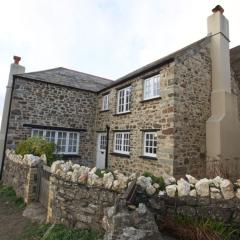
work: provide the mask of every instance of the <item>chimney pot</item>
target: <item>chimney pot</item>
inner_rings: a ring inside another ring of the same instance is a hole
[[[217,5],[216,7],[212,9],[212,12],[215,13],[219,11],[220,12],[223,14],[224,10],[220,5]]]
[[[14,61],[15,64],[19,64],[19,63],[21,59],[21,57],[17,56],[15,56],[13,57]]]

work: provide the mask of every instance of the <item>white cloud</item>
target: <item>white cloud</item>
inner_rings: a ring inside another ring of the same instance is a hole
[[[10,0],[6,1],[0,0],[1,4],[0,13],[0,74],[1,78],[0,99],[0,108],[2,108],[10,62],[14,54],[22,56],[21,63],[25,66],[27,71],[41,70],[61,66],[115,79],[141,66],[181,48],[207,35],[206,24],[207,16],[211,14],[211,10],[215,5],[220,4],[225,8],[225,14],[230,21],[231,47],[240,44],[239,19],[239,10],[240,2],[225,0],[200,1],[184,0],[113,0],[40,0]]]

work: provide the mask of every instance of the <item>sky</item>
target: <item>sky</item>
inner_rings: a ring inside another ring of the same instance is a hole
[[[212,8],[219,4],[225,9],[224,15],[228,18],[230,25],[230,47],[240,45],[240,34],[239,27],[240,17],[239,13],[240,5],[239,0],[139,0],[9,0],[0,0],[0,120],[1,117],[10,65],[13,61],[13,55],[22,56],[20,64],[26,67],[26,72],[38,71],[58,67],[63,67],[112,79],[114,80],[142,66],[171,53],[206,36],[207,32],[207,18],[211,13]]]

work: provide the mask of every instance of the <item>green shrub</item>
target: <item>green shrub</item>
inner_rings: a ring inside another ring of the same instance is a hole
[[[147,177],[151,177],[153,185],[155,183],[159,184],[159,190],[163,191],[163,189],[164,191],[166,186],[164,180],[162,176],[161,177],[157,177],[152,174],[153,173],[148,172],[144,172],[143,176]]]
[[[19,154],[23,155],[26,154],[32,154],[39,157],[44,154],[46,155],[48,164],[49,165],[55,160],[54,155],[55,148],[55,144],[44,139],[35,137],[31,137],[18,143],[16,149],[16,153]]]

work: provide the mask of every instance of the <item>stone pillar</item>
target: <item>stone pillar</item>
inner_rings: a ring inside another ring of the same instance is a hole
[[[14,63],[11,64],[10,69],[9,78],[7,87],[6,92],[4,106],[2,116],[1,128],[0,135],[0,170],[2,174],[3,162],[5,147],[5,141],[8,124],[8,120],[9,110],[11,102],[11,95],[13,84],[13,75],[17,74],[21,74],[25,72],[25,67],[24,67],[18,64],[21,59],[20,57],[14,56]]]
[[[240,125],[238,117],[238,112],[237,97],[231,93],[231,79],[230,62],[229,39],[229,30],[228,21],[224,16],[222,6],[218,6],[213,9],[213,14],[208,17],[208,33],[211,37],[211,41],[210,45],[211,49],[212,73],[211,113],[211,117],[207,121],[206,130],[207,158],[207,175],[214,175],[228,172],[231,176],[235,176],[240,166],[239,162],[240,160]]]

